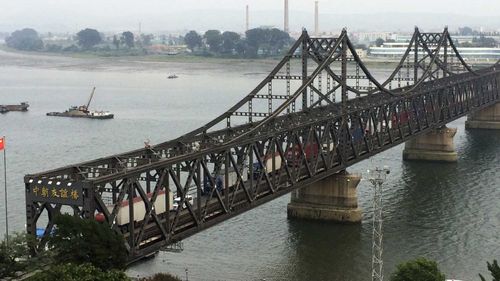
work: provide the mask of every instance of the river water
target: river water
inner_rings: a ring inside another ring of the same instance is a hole
[[[11,112],[0,116],[0,134],[7,136],[9,220],[11,230],[23,230],[25,222],[23,175],[36,172],[141,147],[145,138],[155,143],[170,139],[197,127],[222,112],[251,90],[270,70],[275,62],[154,63],[125,60],[65,58],[0,52],[0,104],[27,101],[32,105],[27,113]],[[459,129],[454,141],[460,158],[457,163],[443,164],[401,161],[402,145],[349,168],[351,172],[362,173],[377,165],[388,165],[392,169],[384,188],[384,267],[387,278],[398,263],[421,256],[436,260],[447,277],[465,280],[478,280],[477,273],[486,273],[486,262],[500,257],[500,131],[464,131],[464,118],[449,124]],[[286,218],[286,206],[290,199],[289,194],[184,240],[184,251],[180,253],[160,252],[156,258],[136,264],[127,271],[132,276],[143,276],[158,272],[169,272],[185,278],[186,272],[190,280],[319,280],[358,281],[370,279],[371,250],[371,185],[363,180],[358,187],[359,204],[363,210],[363,223],[358,225],[339,225],[317,222],[291,221]],[[80,105],[86,102],[92,86],[97,87],[93,108],[109,110],[115,113],[115,120],[94,120],[46,117],[45,112],[64,110],[71,105]],[[4,230],[5,218],[2,188],[0,208],[0,232]],[[165,78],[174,72],[180,77],[172,81]]]

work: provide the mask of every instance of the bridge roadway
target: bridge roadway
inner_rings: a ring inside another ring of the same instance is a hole
[[[341,102],[328,102],[309,107],[303,106],[301,111],[268,117],[262,120],[234,126],[210,132],[192,134],[158,145],[37,174],[26,175],[27,231],[34,235],[40,215],[47,213],[48,219],[44,236],[40,241],[41,247],[54,225],[52,218],[68,206],[77,216],[92,219],[102,213],[105,223],[125,236],[130,263],[198,232],[292,191],[333,175],[360,161],[471,113],[492,105],[500,100],[500,72],[493,66],[479,70],[456,73],[446,73],[442,79],[434,74],[443,67],[436,62],[447,60],[438,54],[445,39],[441,39],[427,55],[429,62],[422,73],[432,73],[415,80],[414,84],[392,90],[381,90],[349,98],[346,78],[340,86],[343,90]],[[317,58],[318,68],[310,75],[306,75],[301,87],[287,101],[289,107],[291,99],[300,98],[305,87],[311,87],[312,92],[317,92],[312,85],[320,71],[330,72],[327,62]],[[62,186],[71,187],[77,194],[78,200],[44,197],[37,193],[39,189],[57,190]],[[177,211],[161,211],[157,204],[172,206],[171,196],[163,196],[161,202],[156,199],[165,191],[173,192],[181,199]],[[338,48],[342,48],[342,68],[346,67],[347,37],[340,37],[330,51],[329,57],[333,56]],[[218,176],[222,178],[225,188],[223,192],[216,188]],[[192,204],[186,199],[188,194],[196,197]],[[125,222],[117,223],[117,216],[126,217]],[[330,92],[318,93],[320,99],[328,96]],[[127,209],[122,210],[123,202],[129,203]],[[437,70],[428,71],[433,63]],[[201,195],[209,186],[209,194]],[[446,32],[440,38],[445,38]]]

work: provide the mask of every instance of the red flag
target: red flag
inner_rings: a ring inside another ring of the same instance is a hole
[[[0,150],[3,150],[5,147],[5,142],[4,138],[0,138]]]

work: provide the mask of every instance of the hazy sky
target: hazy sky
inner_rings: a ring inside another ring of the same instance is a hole
[[[43,31],[54,30],[74,31],[86,27],[93,27],[102,30],[137,29],[140,21],[145,31],[219,28],[223,29],[244,30],[244,9],[246,4],[250,5],[251,26],[271,25],[282,27],[282,18],[283,0],[0,0],[0,30],[8,31],[26,26],[37,28]],[[419,0],[415,1],[395,0],[319,0],[320,14],[332,21],[336,20],[325,15],[351,15],[349,25],[357,25],[352,15],[361,13],[366,14],[388,13],[437,14],[436,25],[445,23],[444,14],[452,15],[459,20],[459,15],[466,15],[470,17],[500,17],[500,0]],[[294,28],[311,26],[315,0],[288,0],[291,12],[290,25]],[[380,21],[397,26],[398,22],[390,19],[373,17],[372,21]],[[343,24],[338,22],[321,22],[324,28],[335,28]],[[490,26],[495,29],[499,26]]]

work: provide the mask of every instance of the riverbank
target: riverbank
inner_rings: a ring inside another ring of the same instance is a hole
[[[99,53],[91,52],[66,52],[66,53],[26,51],[21,51],[10,48],[4,45],[0,45],[0,59],[3,55],[12,57],[17,55],[39,57],[54,60],[59,58],[64,59],[89,60],[95,62],[99,61],[111,64],[122,63],[126,62],[151,64],[158,63],[173,63],[197,65],[209,65],[240,66],[244,67],[250,64],[268,66],[271,70],[282,58],[282,56],[254,58],[220,57],[222,56],[207,56],[187,54],[166,55],[152,54],[128,55],[103,55]],[[400,61],[396,59],[362,58],[363,61],[367,67],[382,68],[395,68]]]

